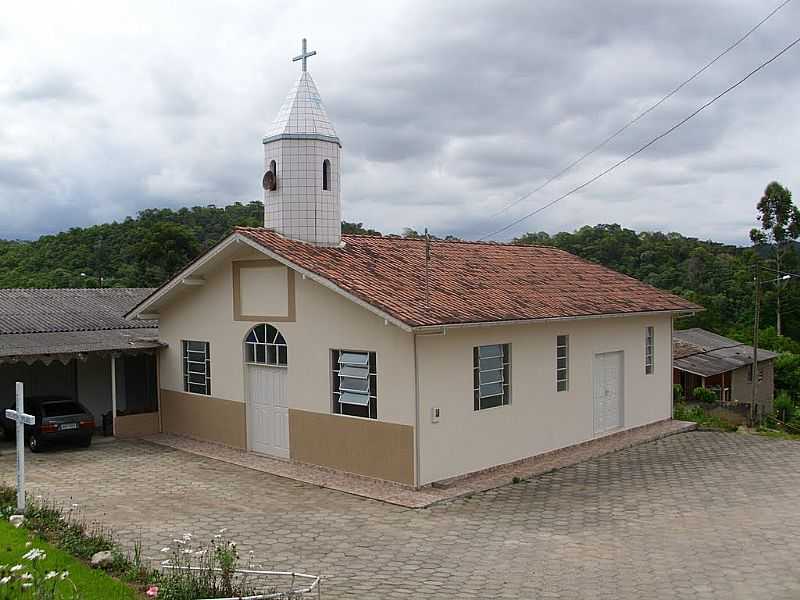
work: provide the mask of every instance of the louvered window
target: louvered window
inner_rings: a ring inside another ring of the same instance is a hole
[[[184,391],[206,395],[211,395],[210,346],[208,342],[183,340],[182,344],[183,354],[183,363]]]
[[[377,419],[377,377],[376,352],[344,350],[331,350],[332,388],[333,413]]]
[[[473,347],[473,375],[474,407],[475,411],[509,404],[511,399],[511,348],[509,343]]]

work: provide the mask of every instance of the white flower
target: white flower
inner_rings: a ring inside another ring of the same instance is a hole
[[[171,548],[169,547],[163,547],[161,550],[162,553],[169,553],[171,550]]]
[[[186,533],[183,535],[183,539],[188,542],[189,541],[191,540],[193,536],[192,535],[191,533]]]
[[[185,540],[179,539],[174,539],[173,542],[179,544],[179,545],[183,545],[187,542]]]
[[[27,589],[32,587],[34,585],[31,583],[25,583],[20,586],[24,589]]]
[[[19,564],[18,564],[11,567],[10,572],[14,573],[22,569],[23,569],[23,565]]]
[[[69,575],[69,571],[65,570],[60,575],[60,579],[62,580],[66,579]]]
[[[27,541],[29,542],[26,542],[25,547],[28,548],[32,547],[32,545],[33,545],[31,541]]]
[[[7,577],[0,578],[0,585],[4,585],[8,583],[11,579],[11,577],[9,576],[5,576]]]
[[[55,571],[50,571],[44,576],[45,580],[48,580],[56,577],[59,574]]]
[[[23,555],[22,559],[33,561],[46,558],[46,553],[42,550],[37,548],[33,548]]]
[[[227,528],[223,528],[219,530],[219,534],[222,534],[226,532],[227,530]]]
[[[26,580],[25,581],[34,579],[33,578],[33,574],[32,576],[30,573],[25,573],[20,576],[21,581],[22,580]]]
[[[73,503],[71,506],[72,509],[76,509],[80,506],[76,503]]]
[[[197,550],[194,554],[197,556],[202,556],[206,554],[206,549],[199,549],[201,550]]]
[[[193,551],[189,548],[185,548],[187,549],[183,549],[182,552],[184,554],[193,554]]]

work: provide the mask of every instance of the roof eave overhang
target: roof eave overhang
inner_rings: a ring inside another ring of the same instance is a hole
[[[652,316],[670,314],[674,316],[697,312],[704,309],[672,309],[668,310],[646,311],[633,312],[593,314],[570,316],[507,320],[483,321],[479,322],[445,323],[420,326],[413,327],[413,331],[417,333],[433,332],[449,329],[506,326],[511,325],[532,324],[539,323],[584,320],[630,317]]]
[[[276,252],[238,232],[234,232],[211,249],[204,255],[192,263],[126,314],[126,319],[138,319],[173,290],[179,286],[184,279],[206,264],[234,243],[242,243],[283,264],[307,278],[337,293],[381,318],[407,332],[412,332],[411,326],[338,286],[330,280],[304,268]]]

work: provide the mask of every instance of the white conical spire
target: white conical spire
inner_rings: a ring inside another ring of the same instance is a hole
[[[329,119],[316,86],[309,72],[303,71],[288,94],[275,119],[265,134],[264,143],[279,139],[319,139],[325,141],[331,141],[341,145],[340,141]]]

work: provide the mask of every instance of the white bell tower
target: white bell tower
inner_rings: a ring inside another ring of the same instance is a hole
[[[302,54],[292,60],[302,62],[301,74],[287,96],[277,116],[263,139],[265,154],[265,174],[263,178],[265,214],[265,226],[288,238],[323,246],[335,246],[341,243],[340,175],[341,143],[328,117],[315,84],[307,70],[307,59],[317,53],[307,51],[306,39],[302,39]]]

